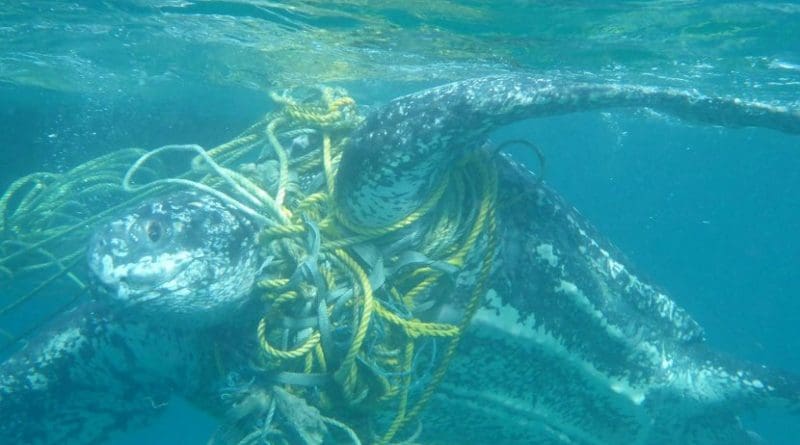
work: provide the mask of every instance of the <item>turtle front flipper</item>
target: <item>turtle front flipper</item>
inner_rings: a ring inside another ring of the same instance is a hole
[[[647,107],[693,122],[730,127],[762,127],[790,133],[800,133],[800,112],[781,107],[729,98],[708,97],[696,92],[631,85],[579,83],[517,75],[508,75],[472,79],[444,85],[398,98],[371,114],[354,133],[344,152],[337,177],[335,198],[342,215],[352,223],[364,227],[380,227],[389,225],[410,214],[433,193],[447,171],[452,169],[455,162],[483,144],[487,134],[498,127],[524,119],[600,109]]]
[[[3,443],[30,444],[86,444],[101,443],[113,432],[144,423],[161,413],[172,393],[189,393],[194,391],[186,386],[204,380],[195,373],[213,367],[201,364],[209,358],[203,355],[204,348],[199,348],[194,339],[179,330],[117,318],[106,309],[95,306],[87,306],[64,314],[51,326],[29,341],[23,349],[0,365],[0,438]]]

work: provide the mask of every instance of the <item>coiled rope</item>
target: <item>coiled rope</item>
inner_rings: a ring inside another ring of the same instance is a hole
[[[80,280],[69,272],[76,257],[72,250],[56,255],[42,248],[74,232],[86,237],[87,221],[94,221],[149,195],[177,187],[188,187],[212,194],[260,223],[259,246],[272,257],[257,284],[265,308],[254,333],[259,349],[253,360],[263,371],[263,382],[280,386],[318,407],[327,423],[347,432],[351,440],[387,444],[419,417],[444,375],[461,337],[485,294],[496,241],[495,224],[496,177],[487,154],[481,152],[452,170],[419,207],[403,219],[381,228],[366,228],[351,224],[334,203],[336,170],[350,131],[359,121],[353,100],[338,90],[324,88],[317,103],[299,103],[288,96],[271,95],[279,108],[231,141],[206,151],[198,145],[169,145],[149,152],[133,151],[102,157],[76,169],[73,176],[33,175],[15,183],[0,200],[0,232],[12,233],[43,210],[68,214],[72,202],[101,188],[128,193],[122,203],[88,220],[63,217],[59,224],[42,231],[39,237],[19,241],[23,252],[41,250],[41,257],[75,280]],[[184,151],[194,157],[187,172],[166,178],[158,158],[166,152]],[[427,321],[429,313],[445,303],[460,306],[464,314],[458,324]],[[245,160],[255,158],[258,163],[276,162],[275,181],[264,180],[245,168]],[[291,136],[307,137],[317,145],[300,154],[290,152]],[[459,274],[475,275],[467,298],[454,295],[465,290],[454,285]],[[8,266],[21,253],[0,254],[0,275],[19,273]],[[396,243],[413,230],[416,252]],[[98,172],[87,181],[87,171]],[[123,175],[121,165],[130,165]],[[131,153],[138,158],[131,165]]]

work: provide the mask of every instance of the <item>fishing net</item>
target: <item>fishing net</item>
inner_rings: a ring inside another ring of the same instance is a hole
[[[482,253],[493,251],[496,180],[487,158],[481,152],[454,168],[414,213],[384,228],[363,228],[351,223],[335,204],[336,169],[350,133],[361,120],[352,99],[342,89],[301,89],[271,96],[277,108],[231,141],[207,150],[197,145],[171,145],[148,151],[129,149],[108,154],[61,174],[36,173],[16,181],[0,199],[0,276],[4,280],[0,311],[6,350],[50,317],[81,301],[89,289],[83,252],[96,225],[146,198],[175,189],[193,188],[218,197],[259,223],[258,243],[268,261],[253,292],[263,303],[263,312],[255,330],[249,371],[243,372],[240,364],[218,362],[220,379],[228,382],[220,395],[230,409],[212,443],[322,443],[328,436],[344,442],[391,443],[401,433],[412,439],[420,430],[419,414],[444,375],[461,334],[477,308],[491,269],[491,257]],[[459,316],[452,324],[427,321],[445,302],[457,303]],[[48,310],[24,328],[13,324],[27,305]],[[176,170],[174,159],[183,159],[183,170]]]

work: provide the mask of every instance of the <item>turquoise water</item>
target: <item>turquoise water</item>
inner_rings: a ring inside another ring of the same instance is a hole
[[[3,6],[0,20],[0,190],[25,173],[41,170],[61,171],[100,154],[128,146],[152,148],[169,143],[199,143],[207,147],[231,138],[269,108],[265,91],[300,84],[331,84],[347,87],[360,104],[373,105],[426,86],[479,75],[508,72],[666,86],[800,107],[800,4],[772,2],[670,1],[636,2],[527,1],[327,2],[194,2],[176,1],[21,2]],[[800,373],[800,278],[800,138],[763,130],[693,127],[647,111],[588,113],[515,124],[492,137],[497,140],[523,136],[537,142],[547,157],[546,179],[623,251],[644,276],[664,287],[703,324],[711,345],[734,356]],[[150,428],[121,435],[114,443],[204,443],[214,428],[212,421],[175,400],[165,416]],[[796,419],[780,413],[764,412],[744,419],[771,444],[794,444],[800,431]]]

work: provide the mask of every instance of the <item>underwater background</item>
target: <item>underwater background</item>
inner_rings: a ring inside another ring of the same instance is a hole
[[[326,84],[346,87],[365,110],[404,93],[462,78],[509,72],[525,72],[538,76],[665,86],[800,108],[800,2],[671,1],[226,1],[132,0],[84,2],[50,1],[6,2],[0,8],[0,191],[17,178],[33,171],[64,171],[98,155],[126,147],[154,148],[169,143],[196,143],[209,147],[232,138],[271,108],[266,92],[294,86]],[[526,137],[540,147],[546,156],[545,180],[624,252],[641,275],[664,288],[705,327],[709,344],[729,355],[800,373],[800,138],[766,130],[695,127],[655,113],[641,110],[584,113],[518,123],[492,135],[495,142]],[[174,399],[165,415],[147,428],[118,435],[114,444],[204,443],[215,429],[212,419]],[[743,421],[772,444],[797,444],[800,431],[797,419],[766,411],[747,415]],[[517,155],[539,171],[535,157],[521,149]]]

